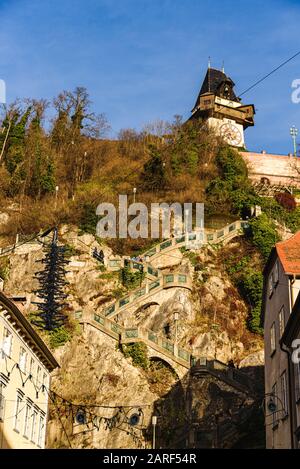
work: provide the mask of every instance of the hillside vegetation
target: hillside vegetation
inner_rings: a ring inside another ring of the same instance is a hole
[[[251,331],[261,333],[259,318],[261,302],[262,268],[275,242],[280,239],[278,228],[284,225],[295,233],[300,227],[300,213],[291,194],[280,194],[273,198],[261,198],[255,192],[248,178],[247,168],[240,154],[228,146],[201,122],[183,123],[177,115],[172,123],[158,122],[147,125],[140,133],[131,128],[120,131],[116,140],[108,139],[109,125],[104,114],[97,115],[92,112],[88,92],[83,88],[77,88],[74,92],[64,91],[51,104],[44,101],[26,100],[12,104],[3,117],[0,138],[0,198],[2,210],[9,214],[9,221],[1,226],[0,244],[4,245],[13,240],[16,234],[29,235],[55,225],[70,224],[78,226],[80,232],[95,234],[97,221],[96,206],[103,202],[111,202],[118,206],[118,194],[129,194],[129,202],[133,202],[133,187],[137,188],[137,201],[145,203],[150,209],[151,202],[205,202],[206,219],[213,220],[221,216],[224,220],[249,216],[251,207],[259,204],[264,212],[260,217],[251,220],[243,243],[229,254],[222,263],[223,269],[231,278],[250,308],[249,327]],[[131,254],[144,251],[153,241],[145,240],[117,239],[108,241],[109,246],[118,254]],[[5,259],[0,265],[3,278],[6,274]],[[49,113],[53,116],[50,121],[46,118]]]

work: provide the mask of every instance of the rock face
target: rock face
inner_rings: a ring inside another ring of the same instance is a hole
[[[54,352],[62,367],[53,375],[52,388],[56,393],[49,420],[48,447],[101,448],[130,448],[151,446],[151,416],[159,410],[163,423],[167,411],[173,417],[162,424],[168,439],[161,439],[162,447],[183,445],[191,447],[203,444],[196,441],[201,432],[201,425],[213,432],[217,431],[211,420],[213,415],[234,415],[238,421],[237,409],[241,404],[251,408],[252,400],[246,396],[242,397],[238,391],[214,376],[200,381],[189,374],[180,383],[167,363],[160,359],[151,361],[147,371],[133,365],[132,358],[125,358],[116,340],[86,324],[81,332],[78,325],[71,341]],[[156,266],[167,271],[178,269],[193,276],[194,280],[193,291],[177,287],[161,291],[155,304],[149,304],[135,311],[120,314],[118,318],[119,324],[129,327],[140,327],[154,331],[185,349],[194,356],[220,360],[225,363],[231,362],[250,373],[263,363],[262,340],[246,330],[247,308],[235,288],[217,265],[215,251],[209,247],[197,252],[185,254],[177,250],[174,257],[166,254],[156,262]],[[102,311],[122,290],[116,273],[101,272],[99,262],[90,255],[93,249],[103,250],[106,257],[113,253],[107,246],[100,245],[92,235],[78,236],[76,228],[65,226],[59,239],[69,246],[71,254],[67,277],[68,309],[70,314],[80,311],[93,313]],[[24,309],[26,315],[34,310],[36,282],[33,275],[43,267],[39,262],[44,254],[41,244],[21,246],[9,259],[9,277],[3,287],[9,296],[24,294],[27,299]],[[190,409],[187,413],[195,415],[195,421],[179,421],[173,403]],[[230,430],[220,448],[233,446],[244,433],[237,429],[229,442]],[[76,414],[83,409],[91,426],[76,423]],[[138,415],[139,425],[132,425],[131,415]],[[190,434],[186,425],[200,429]],[[189,436],[183,441],[182,432]],[[219,418],[225,422],[227,417]]]
[[[80,429],[73,425],[74,420],[69,413],[64,418],[64,422],[72,448],[133,448],[146,445],[141,431],[127,424],[131,416],[142,410],[143,425],[148,426],[152,415],[153,403],[159,396],[150,391],[149,384],[143,371],[136,367],[117,350],[116,341],[88,326],[82,334],[57,352],[57,357],[62,367],[53,378],[53,386],[57,394],[76,404],[89,404],[88,410],[94,417],[105,418],[109,419],[118,414],[118,406],[126,406],[125,413],[120,414],[120,421],[115,427],[107,428],[105,420],[101,422],[100,428],[88,433],[85,424]],[[68,447],[69,443],[57,418],[57,411],[63,412],[64,406],[57,402],[57,409],[52,405],[49,425],[48,442],[48,447]]]
[[[0,212],[0,225],[4,225],[8,222],[9,218],[9,215],[8,214],[4,212]]]

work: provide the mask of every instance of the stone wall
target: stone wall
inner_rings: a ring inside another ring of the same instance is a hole
[[[271,184],[275,184],[294,185],[300,188],[300,159],[293,156],[277,155],[264,153],[240,152],[248,167],[250,179],[256,182],[261,182],[262,178],[267,178]]]

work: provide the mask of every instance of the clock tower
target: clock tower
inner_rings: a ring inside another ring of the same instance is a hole
[[[245,147],[244,134],[244,129],[254,125],[254,120],[255,108],[253,104],[247,105],[242,104],[240,98],[235,95],[234,89],[235,83],[225,74],[224,70],[220,71],[209,66],[203,83],[191,116],[189,120],[197,119],[207,122],[210,127],[214,128],[219,135],[223,137],[228,144],[235,147]]]

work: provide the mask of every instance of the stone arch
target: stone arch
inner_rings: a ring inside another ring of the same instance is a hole
[[[172,371],[177,378],[177,381],[180,381],[185,375],[188,371],[186,368],[173,361],[172,359],[167,357],[163,355],[159,352],[157,352],[148,347],[148,357],[150,362],[160,362],[164,364],[170,371]]]
[[[150,364],[151,362],[158,363],[160,362],[176,375],[179,380],[179,378],[178,373],[174,367],[167,359],[156,356],[154,354],[151,356],[149,356]]]
[[[268,186],[270,186],[270,179],[267,177],[262,177],[260,183],[261,181],[261,184]]]

